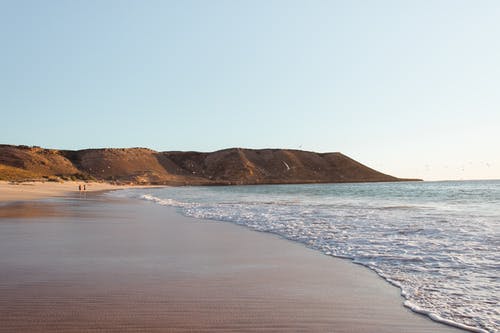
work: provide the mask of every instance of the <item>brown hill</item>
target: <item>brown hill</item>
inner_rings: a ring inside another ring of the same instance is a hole
[[[23,180],[27,178],[37,178],[88,179],[149,184],[194,185],[260,184],[309,183],[349,182],[376,182],[405,180],[384,174],[363,165],[340,153],[317,153],[297,150],[275,149],[265,149],[259,150],[235,148],[208,153],[192,152],[158,152],[144,148],[110,149],[89,149],[76,151],[45,149],[36,147],[0,145],[0,179],[9,180]]]
[[[0,145],[0,179],[5,180],[22,180],[28,178],[38,178],[46,176],[78,174],[79,170],[73,165],[73,163],[60,154],[59,150],[53,150],[36,147],[18,146]]]

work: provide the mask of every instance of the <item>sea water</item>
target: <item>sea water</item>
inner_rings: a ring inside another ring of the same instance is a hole
[[[164,205],[177,207],[180,213],[197,218],[233,222],[255,230],[277,234],[288,239],[302,243],[327,255],[348,258],[373,270],[389,282],[399,287],[406,306],[435,320],[477,332],[499,332],[500,326],[500,181],[459,181],[455,182],[417,182],[295,185],[272,185],[205,187],[176,187],[149,189],[127,190],[113,195],[134,197]]]

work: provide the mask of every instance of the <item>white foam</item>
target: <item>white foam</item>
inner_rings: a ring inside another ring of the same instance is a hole
[[[445,324],[451,326],[466,330],[471,332],[480,333],[490,333],[486,330],[458,323],[454,321],[446,319],[442,317],[437,314],[423,309],[407,300],[404,302],[404,306],[412,310],[413,312],[425,315],[431,318],[432,320],[440,322]]]
[[[164,199],[159,198],[154,196],[150,194],[145,194],[140,196],[141,199],[154,202],[158,204],[166,206],[179,207],[184,207],[188,206],[188,204],[168,198]]]

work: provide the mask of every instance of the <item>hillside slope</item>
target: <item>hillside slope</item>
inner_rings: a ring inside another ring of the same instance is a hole
[[[28,178],[37,178],[88,179],[132,183],[153,184],[188,185],[264,184],[309,183],[350,182],[379,182],[404,180],[374,170],[340,153],[319,153],[296,150],[276,149],[264,149],[260,150],[233,148],[210,153],[190,152],[158,152],[144,148],[110,149],[90,149],[74,151],[46,149],[36,147],[0,145],[0,180],[24,180]]]

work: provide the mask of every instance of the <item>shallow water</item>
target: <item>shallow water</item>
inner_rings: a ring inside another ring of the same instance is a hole
[[[139,198],[178,208],[182,214],[193,217],[231,222],[247,226],[255,230],[274,233],[301,243],[329,255],[349,258],[372,269],[391,283],[401,288],[407,307],[441,321],[477,332],[496,332],[500,330],[500,181],[461,181],[454,182],[369,183],[363,184],[272,185],[215,187],[188,187],[127,190],[116,192],[110,195]]]

